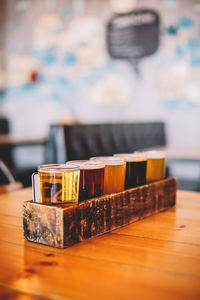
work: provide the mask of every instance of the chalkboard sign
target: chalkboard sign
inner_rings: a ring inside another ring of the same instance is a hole
[[[131,12],[124,14],[120,14],[113,17],[109,22],[107,26],[107,45],[109,53],[113,58],[123,59],[127,59],[135,65],[141,58],[148,56],[152,54],[158,49],[159,43],[159,17],[156,12],[151,10],[144,9],[142,10],[135,10]]]

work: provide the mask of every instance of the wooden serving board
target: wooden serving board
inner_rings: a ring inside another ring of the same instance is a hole
[[[47,245],[54,247],[61,248],[68,247],[89,238],[106,233],[122,226],[132,223],[159,212],[166,210],[175,205],[176,199],[176,192],[177,180],[174,178],[168,178],[163,180],[128,190],[122,192],[91,199],[83,202],[77,205],[70,206],[65,204],[61,205],[47,205],[36,203],[32,201],[27,201],[23,203],[23,220],[24,236],[26,240]]]

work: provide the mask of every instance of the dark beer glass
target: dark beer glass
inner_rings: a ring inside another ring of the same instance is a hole
[[[146,184],[146,173],[147,163],[147,159],[145,156],[141,156],[132,154],[127,155],[127,154],[122,155],[124,154],[117,155],[116,153],[115,157],[119,157],[125,159],[126,161],[126,173],[125,188],[127,189],[135,187]]]
[[[72,164],[74,163],[80,167],[80,174],[79,195],[79,202],[95,197],[98,197],[103,195],[104,191],[104,167],[105,167],[104,163],[100,162],[92,161],[71,161],[68,163]]]
[[[98,197],[104,194],[104,169],[105,165],[103,163],[93,162],[88,162],[80,165],[80,178],[79,197],[80,201],[83,201],[94,197]]]

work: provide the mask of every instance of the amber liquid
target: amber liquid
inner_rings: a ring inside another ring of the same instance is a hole
[[[78,170],[79,171],[67,172],[58,173],[54,172],[38,172],[39,176],[40,187],[41,201],[43,203],[47,203],[51,204],[52,203],[57,204],[65,202],[67,203],[71,203],[73,204],[78,203],[79,183],[79,179],[80,171]]]
[[[135,187],[146,184],[146,173],[147,161],[145,160],[141,161],[127,161],[126,164],[126,175],[125,188],[127,189]]]
[[[151,182],[163,179],[165,178],[165,158],[148,158],[147,163],[147,181],[148,183]]]
[[[105,165],[104,182],[104,194],[109,194],[117,192],[120,192],[124,190],[125,183],[126,167],[126,163],[119,165]]]
[[[103,195],[104,191],[104,166],[103,168],[93,169],[81,169],[80,172],[80,177],[79,196],[79,201],[83,201],[91,198],[96,197]]]

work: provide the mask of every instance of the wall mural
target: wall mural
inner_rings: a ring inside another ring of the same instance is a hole
[[[171,114],[181,110],[193,110],[200,107],[200,44],[199,27],[200,1],[154,0],[150,2],[146,0],[135,1],[127,0],[101,0],[47,1],[11,0],[6,12],[6,36],[4,36],[5,50],[3,54],[3,66],[0,73],[0,85],[1,93],[0,110],[12,120],[12,130],[14,134],[45,134],[48,126],[51,122],[64,121],[74,117],[83,122],[125,121],[139,119],[159,119],[163,117],[170,122]]]

